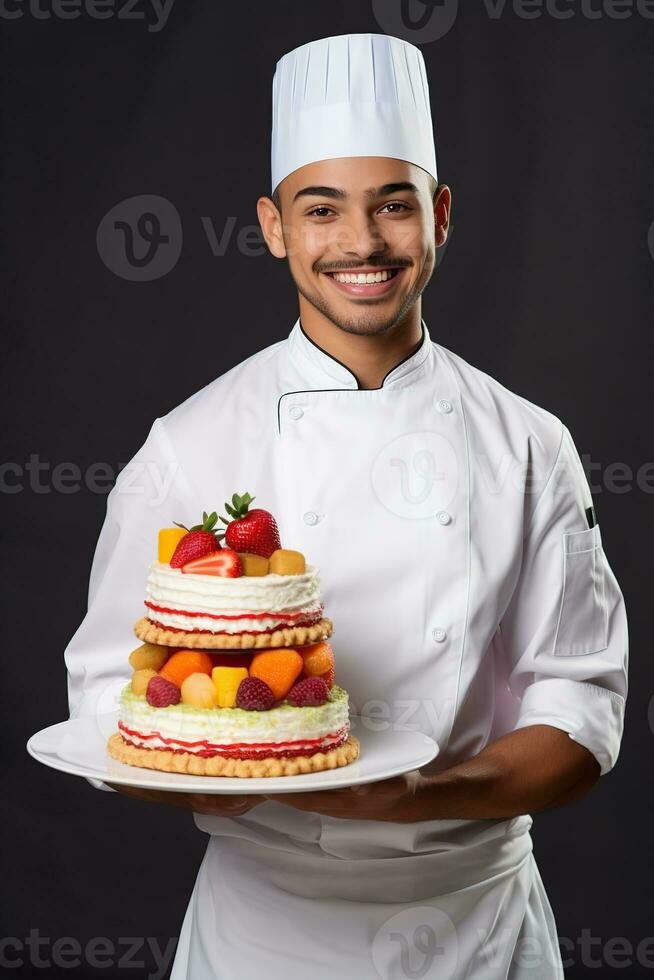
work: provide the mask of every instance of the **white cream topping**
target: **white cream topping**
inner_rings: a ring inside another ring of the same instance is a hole
[[[298,575],[286,575],[270,574],[263,576],[242,576],[235,578],[184,573],[180,570],[154,560],[150,566],[146,586],[146,598],[154,604],[179,611],[236,615],[240,613],[265,612],[306,613],[313,611],[320,605],[320,582],[317,566],[307,566],[306,572]]]

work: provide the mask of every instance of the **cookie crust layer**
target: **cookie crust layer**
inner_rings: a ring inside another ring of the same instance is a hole
[[[281,628],[269,633],[252,634],[248,633],[232,634],[190,633],[162,628],[148,618],[144,617],[134,625],[134,634],[143,641],[154,644],[189,649],[254,649],[302,646],[326,639],[333,634],[333,625],[330,619],[324,618],[314,625]]]
[[[274,777],[320,771],[342,767],[356,760],[360,751],[360,743],[351,733],[345,742],[328,752],[318,752],[308,756],[298,756],[290,758],[279,758],[271,757],[250,760],[228,759],[216,756],[204,758],[188,753],[154,749],[144,749],[129,745],[117,731],[108,739],[107,748],[112,758],[129,765],[169,772],[197,775],[249,778]]]

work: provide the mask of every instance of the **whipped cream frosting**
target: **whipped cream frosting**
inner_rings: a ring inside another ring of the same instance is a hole
[[[149,567],[146,589],[147,617],[163,626],[190,631],[205,631],[219,633],[266,632],[279,626],[308,625],[320,620],[323,609],[320,594],[319,572],[316,566],[308,566],[304,573],[297,575],[240,576],[236,578],[186,573],[155,560]]]

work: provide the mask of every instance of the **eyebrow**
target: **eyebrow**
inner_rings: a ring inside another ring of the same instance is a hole
[[[369,188],[364,191],[365,196],[371,199],[403,191],[407,191],[418,195],[418,189],[416,185],[411,182],[406,181],[388,183],[376,188]],[[344,189],[326,186],[308,186],[299,190],[295,195],[293,200],[296,201],[301,197],[312,196],[324,197],[332,199],[343,200],[349,196]]]

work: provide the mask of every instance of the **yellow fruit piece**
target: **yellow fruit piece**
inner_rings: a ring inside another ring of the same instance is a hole
[[[263,556],[247,553],[238,553],[241,561],[242,572],[244,576],[266,576],[269,572],[269,560]]]
[[[169,658],[170,652],[169,648],[152,644],[146,643],[132,651],[129,657],[129,662],[135,671],[146,669],[151,669],[155,671],[159,671]]]
[[[180,540],[188,533],[184,528],[169,528],[161,529],[158,534],[158,561],[164,563],[169,563]]]
[[[135,670],[131,679],[131,689],[134,694],[144,696],[149,682],[152,677],[157,675],[157,671],[149,668]]]
[[[271,554],[269,561],[271,574],[290,575],[301,574],[306,571],[306,564],[304,555],[297,551],[286,549],[278,549]]]
[[[197,672],[189,675],[183,682],[181,688],[181,697],[182,703],[199,708],[211,708],[217,706],[217,693],[214,685],[210,677],[204,673]]]
[[[219,707],[235,707],[237,690],[242,680],[248,677],[248,670],[244,667],[238,667],[218,666],[213,668],[212,673],[212,680],[216,690],[217,696],[217,703]]]

